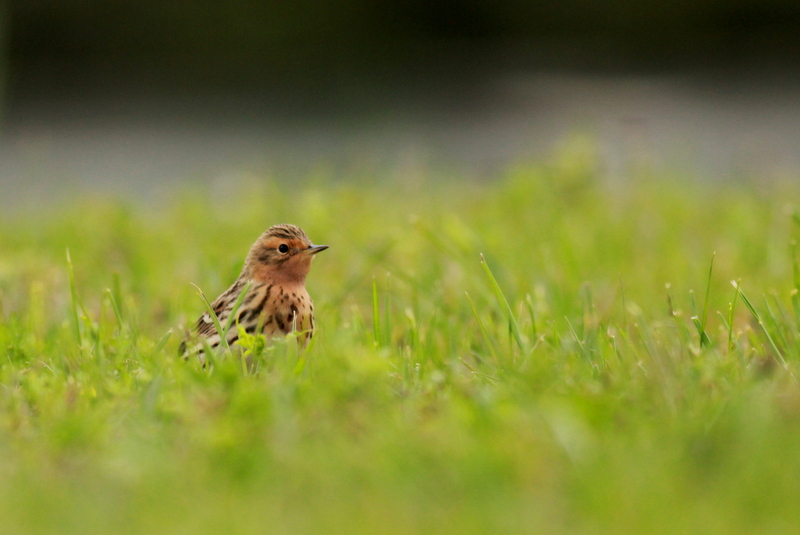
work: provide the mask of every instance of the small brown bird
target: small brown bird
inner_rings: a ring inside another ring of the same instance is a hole
[[[303,342],[309,341],[314,329],[314,309],[312,301],[305,288],[305,281],[315,254],[327,249],[328,245],[313,245],[303,230],[293,225],[282,224],[273,226],[261,235],[251,248],[247,256],[241,273],[233,285],[213,302],[212,307],[220,323],[224,327],[236,302],[248,282],[250,287],[239,308],[226,338],[230,345],[239,339],[237,324],[253,335],[259,328],[267,338],[296,331],[304,334]],[[210,315],[206,312],[197,322],[194,335],[181,344],[180,351],[184,358],[196,353],[204,360],[202,353],[205,344],[215,349],[220,343],[221,338]],[[198,342],[191,347],[186,344],[191,342]]]

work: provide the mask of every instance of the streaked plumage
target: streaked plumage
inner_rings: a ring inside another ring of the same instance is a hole
[[[233,307],[246,285],[250,282],[250,288],[237,312],[233,326],[228,332],[226,338],[230,345],[238,340],[237,322],[251,335],[260,329],[267,338],[287,334],[293,331],[304,333],[305,341],[309,340],[314,330],[313,303],[305,288],[305,281],[314,255],[329,246],[314,246],[305,233],[298,226],[282,224],[273,226],[258,238],[248,253],[241,273],[235,282],[211,304],[222,326],[227,322]],[[193,333],[181,344],[180,351],[185,358],[193,354],[202,355],[204,343],[213,348],[220,344],[221,338],[210,315],[206,312],[198,320]]]

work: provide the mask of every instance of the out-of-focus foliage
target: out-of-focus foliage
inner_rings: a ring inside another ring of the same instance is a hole
[[[0,221],[0,512],[4,533],[460,533],[757,533],[790,531],[800,520],[800,461],[800,328],[797,274],[790,251],[800,231],[793,212],[798,186],[740,184],[726,189],[663,177],[609,185],[600,181],[592,151],[565,152],[546,165],[521,164],[497,182],[331,183],[313,180],[282,187],[266,181],[247,185],[225,198],[187,195],[147,208],[90,197],[78,198],[68,207],[43,206],[36,214],[6,213]],[[203,308],[190,282],[214,296],[234,280],[248,247],[266,226],[282,221],[301,225],[315,241],[332,245],[316,259],[307,285],[317,304],[319,332],[305,353],[283,341],[258,354],[245,374],[240,359],[220,354],[208,371],[176,357],[178,339]],[[74,295],[65,250],[70,250]]]

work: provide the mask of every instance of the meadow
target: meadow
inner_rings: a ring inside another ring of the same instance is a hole
[[[720,183],[663,173],[640,173],[610,181],[591,152],[572,150],[543,161],[519,164],[484,182],[420,176],[392,179],[315,175],[290,183],[265,176],[216,193],[198,188],[148,205],[85,194],[0,216],[0,532],[5,534],[168,533],[436,533],[480,534],[545,533],[786,533],[800,527],[800,276],[794,252],[800,226],[795,210],[800,186],[792,182],[728,181]],[[272,223],[299,224],[315,242],[332,246],[316,258],[307,285],[317,307],[318,333],[304,351],[291,338],[263,346],[252,340],[246,369],[238,352],[219,351],[208,368],[177,358],[178,343],[205,307],[193,283],[211,300],[235,279],[251,242]]]

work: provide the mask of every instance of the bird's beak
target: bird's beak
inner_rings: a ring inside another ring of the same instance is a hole
[[[330,247],[327,245],[313,245],[304,251],[304,253],[311,255],[317,254],[318,253]]]

